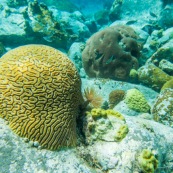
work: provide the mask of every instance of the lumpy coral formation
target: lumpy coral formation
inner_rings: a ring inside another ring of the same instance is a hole
[[[115,79],[122,80],[127,80],[131,69],[137,69],[138,67],[138,62],[137,58],[139,57],[140,53],[140,47],[137,41],[138,36],[132,28],[128,26],[124,25],[119,25],[115,26],[109,27],[96,33],[90,37],[86,44],[86,46],[83,52],[82,53],[82,59],[84,68],[86,72],[89,77],[99,77]]]
[[[165,90],[163,89],[169,88],[173,89],[173,78],[172,78],[169,80],[162,86],[161,91]]]
[[[74,146],[76,143],[76,119],[82,99],[81,90],[81,81],[76,69],[70,60],[61,52],[48,46],[40,45],[29,45],[25,46],[22,46],[12,50],[5,54],[0,60],[0,116],[9,122],[11,129],[21,137],[25,137],[33,141],[38,141],[42,147],[53,150],[67,146]]]
[[[129,90],[128,90],[126,95],[125,98],[125,102],[129,108],[138,112],[149,112],[150,108],[149,103],[148,105],[147,101],[144,96],[139,90],[135,89],[131,89]]]
[[[110,141],[114,141],[119,142],[123,140],[127,135],[129,131],[129,129],[124,116],[120,113],[115,110],[111,109],[103,110],[105,109],[98,108],[94,108],[90,111],[92,112],[87,112],[86,120],[85,121],[86,125],[84,125],[84,130],[83,128],[86,137],[86,141],[88,142],[92,142],[99,139],[99,140]]]
[[[125,95],[125,91],[123,90],[114,90],[110,92],[109,97],[109,108],[111,109],[115,107],[120,101],[122,101]]]
[[[105,117],[106,118],[108,116],[112,116],[116,117],[116,118],[121,120],[124,121],[125,121],[125,120],[124,116],[120,113],[112,109],[108,109],[106,110],[99,108],[93,108],[90,113],[91,113],[93,119],[95,119]]]
[[[171,79],[171,76],[170,76],[163,71],[159,68],[153,64],[152,63],[148,63],[150,64],[147,64],[139,68],[138,73],[138,78],[140,82],[154,89],[155,90],[159,91],[165,83]]]
[[[144,148],[138,158],[139,166],[140,166],[142,171],[145,173],[154,173],[158,166],[158,161],[155,157],[151,150],[145,149]]]
[[[124,138],[125,138],[129,131],[129,129],[127,125],[125,124],[123,124],[123,126],[122,124],[116,133],[114,138],[115,140],[116,141],[120,141]]]

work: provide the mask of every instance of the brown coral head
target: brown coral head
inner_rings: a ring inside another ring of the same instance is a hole
[[[123,90],[114,90],[110,92],[109,97],[109,108],[112,109],[121,101],[123,100],[125,95],[125,91]]]
[[[138,45],[137,40],[138,36],[137,35],[131,27],[117,25],[119,26],[115,26],[109,27],[103,30],[99,31],[90,37],[82,53],[82,56],[83,66],[86,72],[89,77],[98,77],[115,79],[126,80],[128,79],[130,70],[133,68],[139,67],[138,66],[138,62],[137,58],[139,57],[140,53],[140,48]],[[135,63],[135,67],[134,66],[134,61]]]
[[[11,129],[21,137],[25,137],[33,141],[38,141],[42,147],[53,150],[63,147],[70,146],[74,146],[76,143],[76,118],[78,113],[80,102],[82,98],[81,91],[81,82],[78,74],[72,62],[61,52],[51,47],[42,45],[28,45],[26,46],[22,46],[8,52],[0,60],[0,94],[0,116],[8,121]]]

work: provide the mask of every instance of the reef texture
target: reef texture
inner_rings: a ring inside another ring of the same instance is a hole
[[[163,160],[165,158],[169,160],[171,159],[172,151],[171,150],[172,146],[171,142],[173,141],[172,136],[165,138],[165,128],[169,129],[167,134],[173,129],[162,125],[156,122],[129,116],[123,116],[124,119],[121,119],[109,113],[105,117],[105,112],[101,111],[97,111],[97,113],[100,113],[104,116],[99,116],[96,118],[92,119],[92,115],[97,115],[91,111],[91,114],[88,114],[87,117],[88,126],[84,129],[86,136],[88,144],[87,149],[80,150],[82,157],[88,161],[95,168],[96,172],[102,173],[104,172],[117,173],[121,173],[123,172],[128,173],[143,172],[147,173],[162,172],[167,172],[171,173],[172,168],[172,164],[165,165]],[[163,151],[161,146],[165,145],[163,138],[168,139],[168,143],[166,143],[167,150]],[[160,132],[163,130],[164,132]]]
[[[114,90],[110,92],[109,95],[109,108],[113,109],[115,105],[116,105],[121,101],[122,101],[125,95],[125,91],[123,90]]]
[[[171,76],[166,73],[159,68],[153,64],[151,63],[149,63],[139,68],[138,73],[138,78],[140,82],[157,91],[159,91],[165,83],[171,79]]]
[[[146,99],[144,95],[139,90],[135,89],[131,89],[127,91],[125,98],[125,102],[129,108],[138,112],[149,112],[150,108],[149,104],[148,104]]]
[[[0,60],[0,116],[9,122],[11,129],[20,136],[28,138],[30,140],[39,142],[42,147],[53,150],[67,146],[74,146],[76,143],[76,118],[78,114],[79,105],[82,98],[81,93],[81,82],[78,74],[72,62],[61,52],[51,47],[40,45],[29,45],[25,46],[22,46],[10,51],[3,56]]]
[[[122,80],[127,80],[131,69],[137,69],[138,67],[138,61],[137,59],[140,55],[140,47],[137,41],[138,36],[132,28],[128,26],[124,25],[117,25],[115,26],[109,27],[96,33],[90,37],[86,44],[84,51],[82,52],[82,56],[83,66],[86,72],[89,77],[99,77],[115,79]]]
[[[35,142],[29,141],[14,134],[6,124],[4,120],[0,118],[0,164],[1,172],[16,173],[22,172],[33,173],[33,172],[40,173],[80,173],[78,172],[87,173],[103,173],[107,172],[112,173],[128,173],[143,172],[147,170],[153,170],[156,172],[172,173],[173,157],[173,129],[162,124],[154,121],[132,116],[131,112],[121,105],[119,110],[117,106],[123,102],[122,100],[116,107],[116,110],[92,109],[87,115],[83,117],[84,120],[82,125],[80,126],[85,136],[85,143],[78,139],[78,145],[76,147],[57,151],[59,152],[54,152],[40,148]],[[116,89],[129,90],[127,89],[138,88],[143,93],[148,101],[152,102],[158,94],[154,91],[141,85],[136,85],[128,83],[111,80],[87,79],[82,79],[83,91],[86,87],[90,87],[94,85],[99,94],[103,96],[107,101],[109,95],[106,91],[111,91]],[[148,160],[145,156],[148,152]],[[125,110],[127,112],[120,113]],[[149,151],[146,153],[142,151]]]
[[[173,75],[173,39],[171,39],[167,41],[167,43],[162,46],[158,49],[157,50],[151,57],[150,60],[152,63],[160,68],[166,73],[170,75]],[[173,31],[171,31],[170,32],[170,34],[168,34],[165,36],[164,37],[172,38],[173,32]],[[169,31],[168,29],[167,33]],[[172,36],[171,33],[171,32],[172,32]],[[164,39],[163,37],[162,39]]]
[[[161,93],[160,93],[153,106],[152,113],[155,121],[157,121],[163,124],[168,126],[173,127],[173,89],[169,88],[164,89]]]

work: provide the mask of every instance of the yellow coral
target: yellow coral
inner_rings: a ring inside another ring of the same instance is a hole
[[[161,91],[163,91],[165,89],[169,88],[173,89],[173,78],[172,78],[169,80],[162,86]]]
[[[123,126],[122,124],[116,133],[114,138],[116,141],[120,141],[126,136],[129,131],[129,129],[127,125],[125,124],[123,124]]]
[[[154,173],[158,166],[158,161],[155,157],[151,150],[145,149],[143,149],[143,150],[139,156],[138,159],[139,164],[141,168],[144,173]]]
[[[121,120],[125,121],[125,120],[124,116],[120,113],[114,110],[110,109],[109,109],[105,111],[107,112],[106,113],[110,116],[113,116]]]
[[[99,108],[94,108],[91,110],[91,114],[94,120],[95,119],[102,117],[106,117],[107,115],[107,114],[106,110]]]
[[[67,146],[74,146],[76,143],[76,119],[82,98],[81,91],[81,81],[76,69],[69,59],[61,52],[48,46],[40,45],[29,45],[25,46],[22,46],[6,53],[0,60],[0,116],[8,121],[10,126],[15,133],[22,137],[26,137],[31,140],[37,141],[45,148],[53,150]]]
[[[150,105],[148,104],[146,99],[142,92],[141,92],[137,89],[133,88],[135,89],[132,89],[128,90],[126,95],[125,98],[125,102],[129,108],[135,111],[140,112],[149,112],[150,108]]]

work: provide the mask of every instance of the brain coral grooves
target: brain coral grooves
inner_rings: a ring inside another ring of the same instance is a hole
[[[72,63],[64,54],[57,50],[48,46],[40,45],[28,45],[26,46],[22,46],[12,50],[5,54],[0,60],[0,116],[8,121],[11,129],[21,137],[25,137],[33,141],[37,141],[45,148],[53,150],[67,146],[74,146],[76,143],[76,119],[82,99],[81,90],[81,81],[76,69]]]

